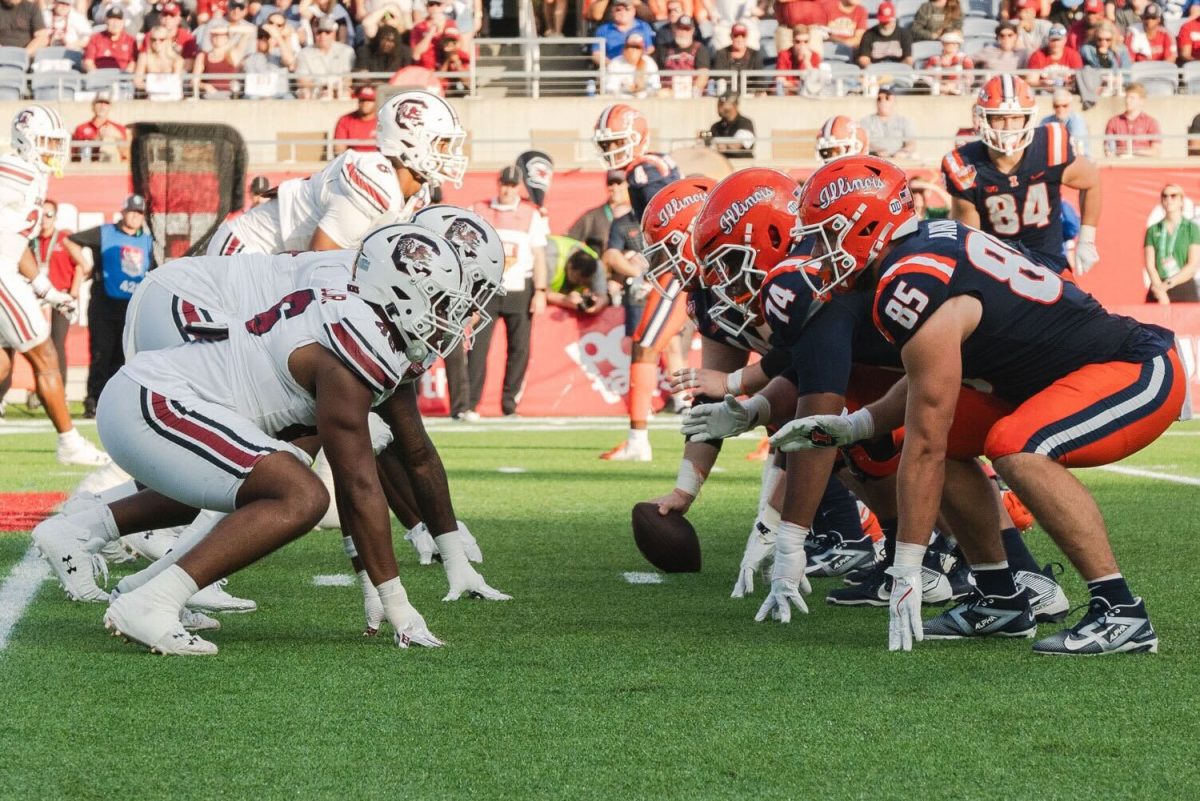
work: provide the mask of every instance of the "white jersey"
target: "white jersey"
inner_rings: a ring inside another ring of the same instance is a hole
[[[406,221],[428,201],[426,188],[406,201],[401,190],[396,172],[388,158],[378,153],[348,150],[336,158],[320,171],[306,178],[286,180],[276,189],[276,197],[225,224],[246,252],[277,253],[308,250],[315,231],[319,228],[341,248],[356,248],[368,231],[385,224]]]
[[[39,228],[43,204],[47,189],[47,176],[35,167],[19,157],[11,155],[0,156],[0,270],[15,271],[21,257],[28,247],[29,239]]]
[[[166,350],[139,352],[122,370],[129,378],[146,388],[170,398],[196,397],[228,409],[249,420],[266,433],[274,435],[293,425],[312,426],[316,421],[316,401],[292,376],[287,363],[292,352],[315,342],[330,351],[373,390],[375,406],[387,399],[405,378],[413,378],[425,370],[423,365],[413,365],[405,356],[393,323],[343,286],[304,287],[288,293],[271,306],[240,324],[231,326],[228,339],[218,342],[194,342]]]

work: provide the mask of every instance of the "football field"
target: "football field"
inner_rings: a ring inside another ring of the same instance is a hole
[[[680,437],[659,417],[654,464],[605,463],[595,457],[621,438],[621,422],[548,426],[532,421],[468,425],[436,420],[434,437],[449,470],[458,515],[469,524],[484,551],[483,576],[515,600],[442,602],[446,582],[440,566],[421,567],[396,526],[401,575],[411,599],[447,648],[399,651],[389,637],[363,638],[360,590],[323,577],[351,575],[336,532],[315,532],[231,579],[229,591],[258,601],[259,612],[223,617],[216,658],[162,658],[105,634],[100,605],[71,604],[42,572],[17,569],[29,547],[29,531],[0,532],[0,799],[224,798],[555,799],[1092,799],[1200,797],[1200,622],[1196,577],[1200,556],[1200,424],[1182,424],[1117,469],[1081,471],[1107,516],[1119,561],[1135,592],[1143,595],[1161,640],[1160,653],[1095,659],[1034,657],[1030,641],[926,642],[907,655],[886,652],[886,609],[834,608],[822,598],[839,580],[815,580],[809,613],[784,626],[751,620],[763,596],[734,601],[729,594],[754,512],[760,464],[745,460],[756,440],[731,441],[690,516],[701,536],[704,564],[700,574],[664,576],[661,583],[630,583],[628,572],[652,572],[632,543],[629,507],[672,488]],[[0,496],[13,505],[16,493],[69,492],[85,471],[56,464],[45,418],[10,414],[0,431]],[[1029,534],[1031,548],[1041,561],[1064,561],[1043,532]],[[1086,588],[1069,568],[1063,585],[1073,604],[1086,603]]]

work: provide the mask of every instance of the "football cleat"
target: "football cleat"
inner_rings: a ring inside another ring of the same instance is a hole
[[[217,654],[216,645],[186,631],[181,622],[179,615],[170,609],[143,601],[136,591],[122,595],[109,606],[104,615],[104,627],[115,636],[119,636],[146,646],[152,653],[193,656]]]
[[[191,610],[185,607],[180,614],[180,623],[187,631],[218,630],[222,627],[219,621],[201,612]]]
[[[764,437],[753,451],[746,455],[746,459],[750,461],[765,461],[769,456],[771,452],[770,442],[768,437]]]
[[[965,560],[955,558],[954,563],[946,573],[951,589],[952,600],[961,601],[976,592],[976,586],[974,576]]]
[[[1086,614],[1076,625],[1042,639],[1034,644],[1033,651],[1039,654],[1096,656],[1127,652],[1157,653],[1159,640],[1148,618],[1143,599],[1136,598],[1133,604],[1113,606],[1104,598],[1092,598]]]
[[[137,557],[122,547],[120,540],[105,543],[98,553],[110,565],[128,564],[136,561]]]
[[[160,559],[173,547],[186,526],[152,530],[122,537],[120,541],[123,548],[132,555],[152,561]]]
[[[825,598],[828,603],[836,605],[885,607],[889,605],[892,578],[885,573],[890,565],[881,561],[874,564],[869,575],[860,584],[831,591]],[[922,566],[922,603],[926,606],[937,606],[945,603],[951,599],[951,588],[946,575]]]
[[[1016,494],[1011,489],[1005,489],[1000,492],[1003,503],[1015,527],[1022,532],[1026,532],[1033,528],[1036,522],[1034,516]]]
[[[228,579],[222,579],[202,588],[188,599],[186,606],[191,609],[211,613],[246,613],[255,611],[257,607],[256,601],[236,597],[227,592],[224,588]]]
[[[870,537],[865,536],[855,540],[844,540],[839,532],[831,531],[824,536],[830,544],[818,554],[809,556],[808,564],[805,570],[806,575],[816,577],[832,577],[841,576],[860,567],[874,564],[875,558],[874,545]]]
[[[976,595],[964,602],[931,619],[924,621],[923,630],[925,639],[960,639],[976,637],[987,637],[1032,638],[1036,633],[1036,625],[1027,595],[1021,591],[1011,597]]]
[[[71,600],[85,602],[104,602],[109,600],[109,595],[96,583],[96,575],[101,574],[107,583],[108,568],[104,558],[98,552],[105,542],[102,537],[94,537],[88,530],[70,523],[64,517],[56,516],[43,521],[34,529],[32,538],[41,555],[48,563],[59,582]]]
[[[100,467],[108,465],[111,461],[110,457],[75,431],[73,437],[69,434],[64,438],[60,438],[56,450],[56,456],[59,463],[66,465],[74,465]]]
[[[648,442],[636,442],[628,440],[599,456],[602,460],[618,461],[647,462],[652,461],[652,448]]]
[[[1018,588],[1024,590],[1029,597],[1035,618],[1039,623],[1060,622],[1065,619],[1069,611],[1069,602],[1063,590],[1056,580],[1054,569],[1057,565],[1057,574],[1061,576],[1063,569],[1061,565],[1050,564],[1045,566],[1041,572],[1014,571],[1014,579]]]

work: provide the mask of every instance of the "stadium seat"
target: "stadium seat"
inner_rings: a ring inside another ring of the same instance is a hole
[[[856,65],[841,61],[830,61],[825,63],[829,66],[831,86],[834,94],[841,95],[861,91],[863,71]]]
[[[923,67],[925,61],[931,57],[938,56],[942,51],[942,46],[940,42],[936,41],[914,41],[912,45],[912,54],[914,66],[919,68]]]
[[[28,70],[29,64],[29,57],[24,48],[18,47],[5,46],[0,48],[0,70],[9,71],[13,70],[24,72]]]
[[[967,5],[966,14],[971,17],[980,17],[988,19],[994,24],[999,17],[999,3],[992,0],[970,0]]]
[[[99,69],[84,75],[84,91],[91,93],[102,91],[108,91],[117,95],[116,99],[131,96],[130,85],[126,79],[127,74],[118,69]]]
[[[73,101],[76,93],[81,87],[83,82],[82,76],[78,73],[69,71],[67,72],[36,72],[31,79],[31,83],[33,99],[41,101]]]
[[[885,0],[864,0],[863,5],[867,11],[870,18],[875,19],[877,16],[877,11],[879,6]]]
[[[1200,95],[1200,61],[1193,61],[1185,64],[1182,69],[1182,83],[1187,94]]]
[[[60,46],[52,46],[39,49],[35,52],[31,66],[31,72],[56,72],[70,70],[81,71],[83,54],[79,51]]]
[[[0,100],[21,100],[23,95],[25,86],[25,76],[11,71],[0,72]]]
[[[975,55],[994,43],[995,39],[994,34],[990,34],[986,37],[980,36],[966,37],[964,41],[963,52],[968,55]]]
[[[995,34],[995,29],[997,24],[995,20],[991,19],[976,17],[966,17],[963,21],[963,29],[962,31],[964,38],[981,37],[993,38]]]
[[[1149,96],[1165,96],[1175,94],[1178,86],[1178,72],[1174,64],[1168,62],[1154,61],[1146,61],[1133,63],[1130,73],[1132,81],[1143,83]]]
[[[895,0],[895,8],[899,24],[904,27],[909,27],[919,7],[923,4],[923,0]]]
[[[897,90],[902,93],[914,88],[913,67],[907,64],[892,62],[880,62],[868,65],[865,71],[870,76],[881,86],[890,84]]]
[[[823,45],[822,52],[822,59],[826,62],[849,62],[853,55],[851,48],[844,44],[827,40]]]

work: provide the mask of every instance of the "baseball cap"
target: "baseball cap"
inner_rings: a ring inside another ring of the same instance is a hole
[[[1104,0],[1085,0],[1084,5],[1084,9],[1085,13],[1104,13]]]
[[[625,174],[622,170],[609,170],[606,174],[606,185],[610,186],[617,184],[623,184],[627,181]]]
[[[163,16],[181,16],[181,10],[178,4],[174,2],[169,2],[164,4],[160,13]]]
[[[354,93],[355,100],[376,100],[376,89],[372,86],[360,86]]]
[[[1041,6],[1040,0],[1020,0],[1020,9],[1031,9],[1040,12]]]
[[[896,20],[896,12],[893,4],[886,0],[878,6],[876,15],[879,22],[884,23],[890,22]]]
[[[633,32],[628,35],[624,43],[626,47],[635,47],[644,48],[645,44],[644,37],[639,33]]]
[[[1146,6],[1141,15],[1143,19],[1149,18],[1153,18],[1157,19],[1162,17],[1162,10],[1160,6],[1154,3],[1151,3]]]
[[[738,23],[731,26],[730,36],[737,36],[741,35],[744,36],[748,34],[748,28],[744,24]]]
[[[260,196],[266,193],[270,188],[270,180],[265,176],[260,175],[255,177],[250,184],[250,191],[252,195]]]
[[[948,31],[943,34],[940,40],[943,43],[952,43],[963,44],[964,39],[961,33],[957,31]]]
[[[519,185],[521,182],[521,171],[514,165],[510,165],[503,168],[500,173],[499,180],[500,184],[513,185]]]
[[[672,27],[684,29],[695,29],[695,21],[691,16],[683,15],[674,22]]]
[[[328,32],[336,32],[338,29],[338,24],[331,15],[324,15],[321,19],[317,27],[317,31]]]
[[[105,13],[105,19],[124,19],[124,13],[122,8],[118,6],[111,6]]]
[[[122,212],[130,212],[130,211],[146,213],[146,202],[144,197],[139,194],[133,194],[128,197],[122,208]]]
[[[1065,39],[1067,35],[1067,31],[1065,27],[1060,24],[1055,24],[1050,29],[1048,36],[1048,40]]]
[[[460,33],[456,27],[447,27],[443,32],[441,38],[445,39],[458,41],[461,37]]]
[[[229,0],[227,8],[240,8],[244,9],[247,7],[247,3],[243,0]]]
[[[617,7],[633,7],[633,3],[632,0],[615,0],[612,4],[614,8]]]

